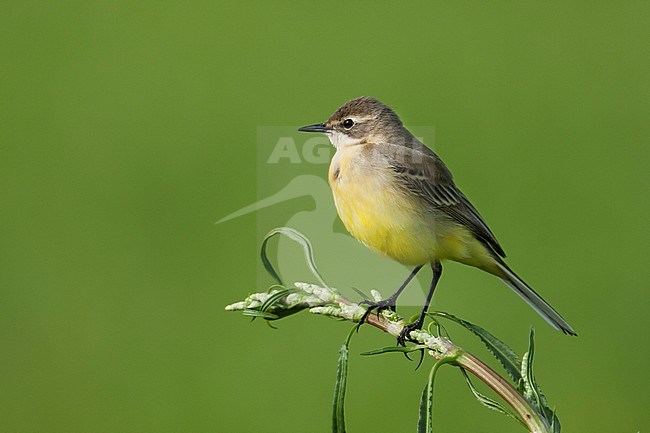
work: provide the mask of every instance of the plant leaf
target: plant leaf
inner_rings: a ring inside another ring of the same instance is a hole
[[[268,312],[261,311],[256,309],[243,309],[242,314],[246,316],[251,316],[255,318],[259,317],[268,320],[276,320],[280,318],[278,315]]]
[[[346,433],[344,415],[344,402],[347,383],[347,379],[349,352],[349,342],[357,326],[354,326],[348,335],[344,343],[340,348],[338,362],[333,403],[332,424],[332,433]]]
[[[306,303],[298,303],[294,305],[285,305],[280,302],[290,294],[301,291],[296,288],[285,288],[274,284],[268,291],[276,290],[260,306],[252,308],[245,308],[241,314],[252,317],[254,321],[258,317],[266,320],[272,328],[277,329],[268,322],[280,319],[297,313],[309,307]]]
[[[456,357],[447,357],[439,360],[434,364],[430,372],[428,380],[421,397],[419,408],[418,433],[433,433],[433,394],[435,377],[438,370],[442,365],[455,361]]]
[[[553,433],[561,433],[561,425],[559,420],[555,413],[555,409],[552,412],[552,418],[550,421],[551,427],[550,425],[551,431]]]
[[[534,330],[531,326],[529,338],[529,346],[528,351],[524,354],[522,362],[521,373],[524,384],[524,395],[525,397],[537,411],[541,413],[541,403],[540,398],[535,381],[533,369],[534,349]]]
[[[418,426],[417,433],[428,433],[427,429],[428,417],[428,391],[429,387],[427,382],[424,388],[422,394],[419,406],[419,411]]]
[[[362,300],[370,300],[373,298],[371,297],[370,297],[362,291],[359,289],[355,287],[351,287],[351,289],[361,296]]]
[[[469,387],[471,391],[476,398],[481,404],[490,409],[494,410],[507,416],[517,421],[525,427],[525,423],[517,417],[512,414],[505,409],[501,404],[494,400],[486,396],[478,391],[471,381],[465,369],[460,368],[460,370],[464,376]]]
[[[521,373],[523,381],[523,394],[527,401],[538,411],[551,427],[553,433],[559,433],[561,428],[560,422],[555,413],[548,405],[546,397],[541,390],[538,385],[535,378],[533,369],[534,353],[535,346],[534,339],[534,328],[531,327],[529,337],[529,347],[527,352],[523,357],[522,362]]]
[[[433,428],[432,416],[433,410],[433,389],[437,364],[437,362],[431,369],[427,383],[423,391],[419,407],[418,433],[433,433]]]
[[[489,350],[502,365],[515,384],[521,380],[521,363],[513,350],[505,343],[483,328],[479,326],[448,313],[438,311],[429,313],[435,316],[443,317],[453,321],[461,325],[480,338]]]
[[[299,290],[295,288],[284,288],[279,290],[268,297],[264,303],[259,308],[261,312],[269,312],[269,310],[277,306],[280,301],[290,294],[298,292]],[[282,308],[285,306],[279,306]]]
[[[370,355],[375,355],[379,354],[396,352],[399,353],[408,353],[419,350],[428,348],[424,345],[417,345],[415,346],[404,347],[398,346],[389,346],[377,349],[376,349],[361,353],[361,355],[367,356]]]
[[[287,227],[279,227],[273,229],[267,234],[263,240],[261,248],[261,259],[266,270],[275,280],[278,284],[283,285],[282,281],[269,259],[267,253],[267,244],[269,239],[276,235],[283,235],[296,242],[303,247],[305,258],[310,269],[321,285],[327,287],[329,286],[325,283],[316,266],[313,255],[313,249],[309,240],[301,233],[294,229]]]

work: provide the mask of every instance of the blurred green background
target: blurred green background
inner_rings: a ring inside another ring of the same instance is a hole
[[[435,126],[435,148],[454,172],[460,186],[482,212],[510,256],[509,263],[547,297],[578,331],[578,339],[557,334],[494,278],[465,267],[448,265],[435,301],[438,307],[485,326],[523,353],[530,323],[537,327],[537,376],[567,432],[636,432],[648,429],[648,254],[648,32],[650,8],[648,2],[517,2],[477,3],[297,2],[3,1],[0,24],[0,432],[328,432],[337,351],[350,326],[305,314],[280,322],[278,331],[222,309],[262,286],[257,273],[258,219],[271,229],[310,203],[301,199],[217,225],[214,221],[258,199],[257,130],[262,125],[300,126],[324,120],[340,104],[359,95],[372,95],[394,107],[407,124]],[[353,339],[347,411],[349,431],[415,431],[418,401],[430,363],[418,371],[401,356],[361,357],[357,353],[388,344],[387,337],[366,329]],[[521,426],[481,407],[468,392],[461,375],[451,368],[443,370],[437,385],[436,422],[440,432],[519,432]],[[482,345],[452,326],[458,341],[484,357]],[[315,175],[323,176],[327,166],[312,166]],[[316,248],[321,257],[336,253]]]

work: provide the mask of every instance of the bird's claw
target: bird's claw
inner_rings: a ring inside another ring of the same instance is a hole
[[[413,323],[405,325],[400,333],[397,338],[397,343],[401,346],[406,347],[406,342],[410,342],[417,343],[417,341],[413,339],[410,335],[411,331],[416,330],[421,330],[423,323],[419,320]]]
[[[400,333],[397,338],[398,346],[406,347],[406,342],[412,342],[417,344],[418,342],[410,336],[411,331],[421,329],[423,324],[423,323],[420,319],[414,323],[405,325]],[[424,353],[424,349],[420,349],[420,358],[416,370],[419,368],[423,361]],[[407,359],[411,360],[407,353],[403,353],[407,358]]]
[[[366,299],[359,302],[359,305],[367,305],[368,307],[364,314],[360,319],[357,326],[357,332],[361,325],[366,322],[367,317],[371,314],[373,310],[376,310],[377,317],[379,317],[380,313],[385,310],[396,311],[395,303],[395,299],[391,298],[388,298],[383,300],[377,301],[373,301]]]
[[[367,305],[368,307],[366,311],[360,319],[357,328],[357,332],[361,326],[374,309],[376,312],[377,318],[382,311],[387,310],[396,311],[395,302],[396,300],[392,298],[388,298],[380,301],[373,301],[366,299],[362,300],[358,305]],[[423,319],[419,319],[415,322],[404,326],[397,338],[397,342],[399,346],[406,347],[406,342],[419,343],[410,336],[410,331],[422,329],[423,323]],[[416,370],[419,368],[422,363],[424,355],[424,349],[420,349],[420,358]],[[412,361],[412,360],[405,351],[404,355],[408,360]]]

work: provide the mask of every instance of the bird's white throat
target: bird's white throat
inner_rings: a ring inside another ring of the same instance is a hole
[[[327,136],[332,145],[336,148],[340,148],[354,145],[358,144],[362,139],[352,138],[343,133],[339,131],[332,130],[327,133]]]

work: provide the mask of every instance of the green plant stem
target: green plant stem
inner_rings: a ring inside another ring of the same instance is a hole
[[[439,360],[452,357],[451,364],[461,367],[484,383],[502,398],[517,414],[531,433],[551,433],[550,427],[525,399],[521,393],[502,376],[475,356],[454,344],[446,338],[439,338],[439,350],[429,350],[430,355]],[[400,328],[392,326],[386,318],[380,315],[370,314],[365,321],[370,325],[394,336],[399,336]],[[349,305],[354,303],[340,296],[338,301]]]
[[[445,359],[451,364],[462,368],[484,383],[500,396],[513,410],[531,433],[552,433],[551,429],[541,416],[511,383],[483,362],[445,337],[433,335],[424,330],[411,331],[411,337],[424,347],[428,354],[438,360]],[[225,307],[230,311],[242,311],[246,314],[261,317],[268,316],[269,299],[274,300],[272,312],[276,318],[308,308],[312,313],[324,315],[354,322],[358,322],[367,309],[339,295],[334,289],[302,283],[295,283],[297,290],[292,289],[291,294],[283,298],[274,298],[278,290],[252,294],[245,300]],[[396,337],[400,334],[406,322],[394,312],[385,311],[380,314],[369,314],[365,323]],[[374,297],[379,297],[379,293],[373,293]]]
[[[531,433],[546,433],[551,431],[549,426],[524,398],[508,381],[479,359],[467,352],[463,351],[456,359],[454,363],[472,374],[484,383],[500,396],[504,401],[508,403],[524,423]]]

